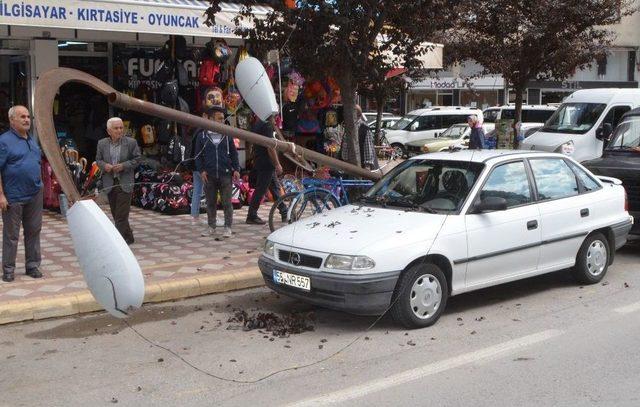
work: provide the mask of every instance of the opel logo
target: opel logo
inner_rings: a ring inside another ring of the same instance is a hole
[[[294,252],[292,254],[291,252],[290,258],[289,260],[291,264],[298,266],[301,262],[301,258],[299,254]]]

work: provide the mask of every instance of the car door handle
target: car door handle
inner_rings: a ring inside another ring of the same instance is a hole
[[[527,222],[527,229],[529,230],[533,230],[537,229],[538,225],[538,222],[536,220],[532,220]]]
[[[581,217],[585,217],[589,216],[589,209],[587,208],[583,208],[585,209],[581,209],[580,212]]]

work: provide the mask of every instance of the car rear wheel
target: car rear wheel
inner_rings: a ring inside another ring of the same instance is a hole
[[[446,305],[448,297],[448,283],[443,273],[438,266],[429,263],[414,265],[402,275],[394,293],[393,302],[391,313],[395,321],[408,328],[420,328],[433,325],[439,318]]]
[[[574,277],[579,283],[586,284],[594,284],[602,280],[607,271],[609,262],[609,243],[605,236],[600,233],[595,233],[590,235],[586,238],[577,254],[575,266],[571,270]]]

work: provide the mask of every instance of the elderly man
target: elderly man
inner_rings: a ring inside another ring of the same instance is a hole
[[[132,138],[123,136],[124,132],[124,126],[122,120],[116,116],[107,120],[107,132],[110,137],[102,139],[98,143],[96,157],[96,162],[102,172],[103,188],[108,194],[108,198],[115,225],[127,244],[134,244],[134,237],[129,222],[129,216],[134,179],[134,172],[141,156],[137,142]]]
[[[26,107],[17,105],[9,109],[8,116],[10,123],[10,130],[0,136],[0,207],[2,211],[3,227],[2,264],[3,270],[2,281],[9,282],[14,280],[15,263],[21,224],[24,230],[25,258],[26,274],[33,278],[41,278],[42,274],[39,269],[41,261],[40,236],[42,220],[43,194],[41,176],[41,151],[34,137],[29,134],[31,122],[30,113]]]

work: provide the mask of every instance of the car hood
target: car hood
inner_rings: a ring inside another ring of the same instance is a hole
[[[536,150],[553,152],[563,144],[574,139],[574,138],[580,135],[572,134],[552,133],[539,131],[526,138],[521,144],[520,149],[527,150]]]
[[[405,245],[433,240],[440,229],[446,217],[442,215],[369,206],[348,205],[306,218],[273,232],[268,239],[276,243],[321,252],[343,254],[359,254],[365,247],[375,253],[377,244],[381,248],[387,248],[392,245],[393,240],[398,239]]]
[[[632,171],[640,171],[640,153],[614,152],[605,151],[605,155],[599,158],[582,162],[582,165],[591,170],[599,175],[610,176],[614,176],[609,174],[616,174],[615,176],[619,176],[621,172]]]

